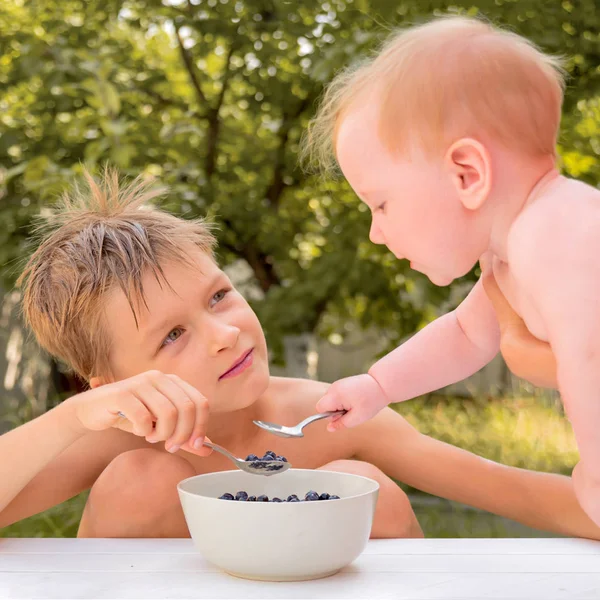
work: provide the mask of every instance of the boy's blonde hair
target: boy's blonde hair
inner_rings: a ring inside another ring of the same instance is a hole
[[[380,103],[379,136],[387,149],[395,153],[408,153],[410,145],[415,143],[430,156],[444,152],[452,142],[464,136],[491,135],[508,146],[534,156],[555,155],[564,89],[564,73],[560,59],[545,54],[523,37],[497,28],[481,19],[455,16],[447,16],[397,33],[386,42],[377,56],[338,75],[328,87],[318,113],[311,123],[304,141],[303,159],[326,170],[335,166],[335,146],[337,129],[345,113],[361,103],[376,101]]]
[[[147,202],[164,193],[165,189],[151,188],[152,182],[139,178],[124,187],[120,186],[117,172],[107,168],[99,184],[86,170],[84,174],[86,186],[75,185],[70,193],[66,193],[48,217],[36,228],[41,244],[29,259],[16,285],[23,287],[22,306],[25,320],[44,349],[64,362],[87,382],[93,376],[110,374],[109,359],[110,343],[105,326],[108,319],[119,319],[118,315],[107,315],[104,310],[106,294],[119,288],[125,293],[137,322],[136,310],[145,301],[141,278],[148,272],[167,285],[161,266],[165,261],[178,260],[193,265],[187,253],[192,245],[211,256],[216,243],[209,226],[201,219],[183,220],[154,207],[144,206]]]

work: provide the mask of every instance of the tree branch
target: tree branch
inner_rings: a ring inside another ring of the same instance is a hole
[[[215,106],[209,110],[208,127],[207,154],[205,164],[205,169],[207,180],[211,178],[215,170],[217,155],[217,146],[221,127],[220,112],[231,75],[231,60],[237,46],[232,42],[228,51],[224,74],[222,79],[220,92]]]
[[[278,207],[283,191],[287,187],[284,181],[285,160],[286,148],[289,140],[289,136],[291,128],[298,118],[310,104],[312,96],[308,95],[298,106],[292,114],[284,115],[282,126],[279,131],[279,143],[276,152],[276,159],[273,171],[273,176],[270,184],[266,191],[265,196],[269,202],[270,206],[275,209]]]
[[[255,240],[253,239],[243,243],[241,243],[237,246],[223,241],[222,245],[245,260],[252,269],[257,281],[263,292],[267,292],[271,286],[280,284],[280,280],[275,270],[270,256],[262,252],[255,244]],[[224,225],[235,237],[239,237],[232,222],[225,217],[219,217]]]
[[[189,75],[190,81],[196,92],[199,103],[209,109],[209,106],[205,95],[201,88],[199,81],[196,75],[195,66],[191,56],[185,47],[180,32],[180,26],[176,26],[176,35],[184,65]]]

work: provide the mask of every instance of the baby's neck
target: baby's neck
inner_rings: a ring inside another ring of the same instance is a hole
[[[492,213],[489,250],[500,259],[507,262],[507,239],[511,228],[516,219],[525,208],[541,196],[549,183],[560,176],[553,159],[547,159],[534,162],[530,161],[517,161],[513,159],[509,167],[506,163],[496,170],[498,173],[502,173],[501,178],[495,189],[492,205]]]

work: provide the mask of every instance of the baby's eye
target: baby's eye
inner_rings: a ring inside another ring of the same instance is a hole
[[[177,327],[172,330],[168,335],[163,342],[162,346],[165,346],[171,344],[177,340],[182,335],[183,331],[183,329],[179,327]]]
[[[226,297],[227,293],[231,290],[227,289],[221,289],[213,295],[211,299],[210,304],[211,307],[223,300]]]

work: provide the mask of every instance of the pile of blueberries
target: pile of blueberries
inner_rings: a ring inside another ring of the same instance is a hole
[[[272,499],[265,495],[260,495],[257,497],[252,495],[250,496],[244,491],[238,491],[235,496],[230,493],[226,493],[219,497],[219,499],[249,502],[297,502],[308,501],[331,500],[340,499],[340,497],[336,495],[331,495],[327,493],[318,494],[317,492],[310,490],[312,491],[307,492],[303,501],[295,494],[290,495],[287,499],[281,499],[277,497],[273,497]]]
[[[248,455],[245,460],[247,462],[251,462],[251,467],[259,469],[265,469],[268,471],[276,471],[281,469],[283,465],[272,464],[273,460],[282,463],[288,462],[285,457],[276,455],[274,452],[269,450],[270,451],[265,452],[264,456],[260,458],[253,454]]]

